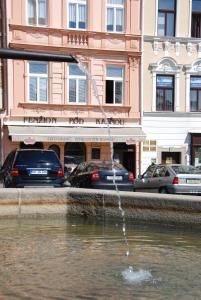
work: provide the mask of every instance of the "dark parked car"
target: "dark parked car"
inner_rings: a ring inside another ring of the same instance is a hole
[[[139,176],[134,182],[134,191],[139,192],[154,192],[176,194],[201,194],[201,175],[195,167],[190,165],[174,164],[156,164],[148,167],[144,174]]]
[[[118,163],[114,163],[114,168],[112,168],[112,163],[109,161],[104,161],[98,162],[91,161],[85,162],[78,165],[71,174],[68,179],[72,187],[78,187],[83,188],[104,189],[111,190],[115,189],[114,180],[119,190],[129,191],[133,191],[133,182],[134,178],[132,172],[128,172],[122,165]]]
[[[7,157],[1,169],[1,178],[3,182],[4,187],[20,187],[39,186],[44,187],[46,186],[59,187],[63,186],[65,180],[62,167],[58,157],[55,152],[51,150],[29,149],[19,149],[11,152]]]

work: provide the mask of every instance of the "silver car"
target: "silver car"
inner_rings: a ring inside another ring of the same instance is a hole
[[[134,191],[139,192],[154,192],[174,194],[201,194],[201,171],[198,171],[194,166],[188,165],[190,166],[178,164],[155,164],[148,167],[148,168],[143,175],[139,175],[138,179],[134,180]]]

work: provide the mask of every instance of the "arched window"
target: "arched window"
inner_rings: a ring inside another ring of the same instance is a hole
[[[175,60],[169,57],[161,59],[158,63],[149,64],[149,68],[152,72],[153,88],[152,111],[179,111],[179,87],[180,73],[182,66],[177,64]]]
[[[68,164],[73,163],[77,164],[86,161],[86,147],[84,143],[67,143],[65,144],[64,153],[64,164]]]
[[[60,159],[60,147],[58,145],[54,144],[52,145],[50,145],[48,149],[51,150],[55,151],[59,159]]]

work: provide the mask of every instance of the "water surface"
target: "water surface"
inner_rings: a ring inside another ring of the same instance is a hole
[[[126,247],[122,233],[122,224],[117,222],[109,223],[73,218],[67,220],[63,219],[0,220],[0,299],[114,299],[201,299],[201,272],[200,268],[201,258],[201,235],[199,230],[183,228],[155,226],[151,225],[127,224],[127,235],[130,251],[129,257],[125,255]],[[129,265],[132,269],[130,273]]]

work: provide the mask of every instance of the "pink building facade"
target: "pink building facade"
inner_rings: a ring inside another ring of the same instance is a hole
[[[62,62],[52,62],[13,60],[8,60],[8,99],[7,112],[3,119],[3,152],[4,158],[13,148],[24,147],[40,147],[46,149],[52,148],[57,152],[63,164],[74,157],[81,161],[111,159],[111,139],[113,143],[114,157],[124,164],[128,169],[136,174],[139,170],[141,140],[145,139],[141,126],[140,83],[141,47],[140,22],[140,1],[126,0],[7,0],[8,32],[8,44],[10,48],[66,54],[71,54],[84,64],[84,69],[77,64],[70,64]],[[90,80],[84,70],[86,68],[94,80]],[[108,131],[108,122],[111,127]],[[111,137],[107,136],[110,130]]]

